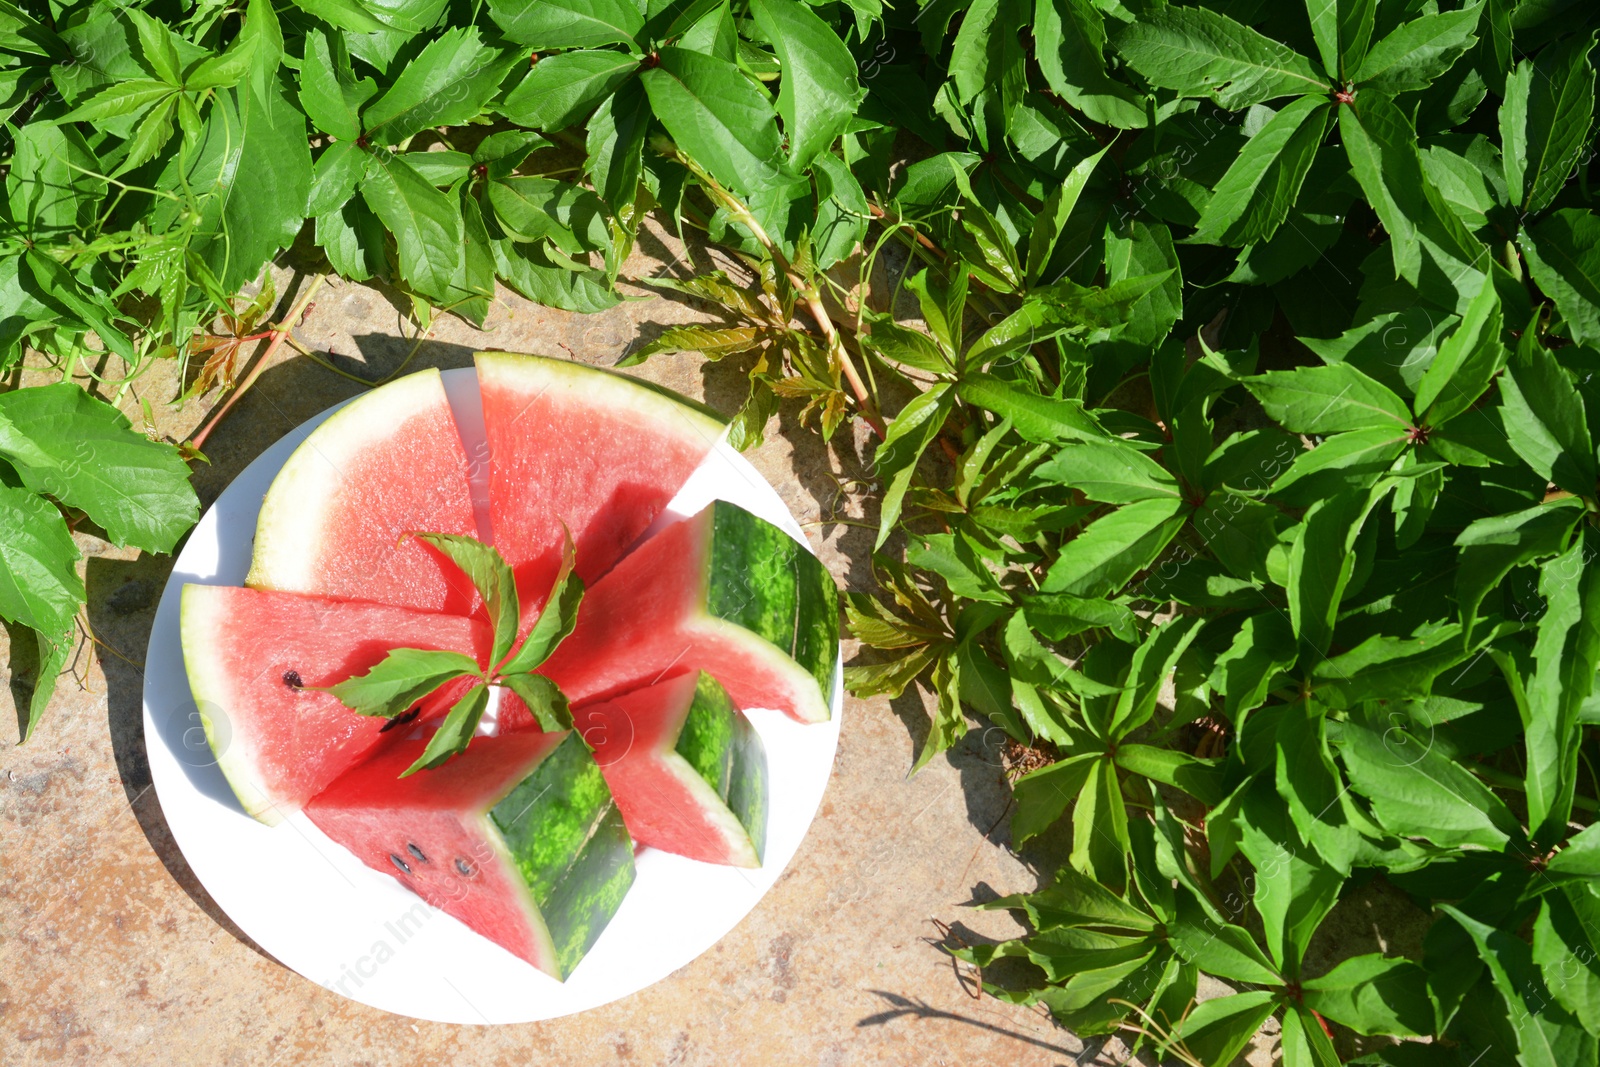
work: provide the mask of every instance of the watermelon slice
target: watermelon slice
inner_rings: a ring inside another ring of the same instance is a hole
[[[725,432],[723,424],[680,398],[627,376],[573,362],[500,352],[483,352],[476,359],[489,451],[493,542],[514,569],[524,614],[524,632],[549,590],[560,564],[564,521],[576,543],[576,573],[588,584],[607,571],[652,523]]]
[[[313,799],[305,810],[312,823],[371,867],[393,876],[428,902],[553,977],[563,980],[585,955],[615,913],[635,876],[632,844],[606,782],[589,749],[575,732],[543,733],[529,731],[476,738],[466,750],[439,767],[402,779],[397,776],[422,753],[427,739],[407,737],[384,743],[367,759]]]
[[[768,789],[766,755],[760,738],[721,686],[708,673],[692,672],[575,711],[575,725],[592,747],[634,841],[704,862],[752,868],[759,867],[765,842]]]
[[[425,531],[478,536],[467,474],[468,462],[438,370],[410,374],[354,400],[318,426],[290,457],[266,493],[259,516],[248,586],[265,589],[372,601],[431,611],[467,614],[478,601],[474,588],[462,573],[432,548],[404,534]]]
[[[424,613],[398,607],[233,587],[188,584],[183,588],[180,613],[181,642],[191,690],[218,764],[247,813],[268,824],[276,823],[349,768],[375,743],[387,720],[356,715],[330,694],[307,688],[329,685],[371,668],[396,646],[457,651],[486,662],[492,637],[487,624],[472,618]],[[446,689],[423,703],[426,711],[447,708],[458,693]]]
[[[787,533],[731,503],[718,500],[695,516],[667,526],[638,547],[586,592],[575,629],[541,669],[577,705],[651,684],[674,670],[707,671],[723,685],[739,707],[778,709],[803,722],[827,721],[838,646],[838,591],[822,563]]]

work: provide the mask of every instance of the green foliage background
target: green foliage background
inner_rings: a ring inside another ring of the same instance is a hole
[[[643,216],[698,229],[745,259],[757,286],[716,275],[670,283],[723,307],[731,325],[672,329],[629,359],[677,349],[741,361],[752,385],[733,440],[753,444],[782,398],[798,398],[826,437],[854,413],[878,430],[880,595],[851,598],[850,626],[874,653],[848,677],[861,695],[929,686],[939,703],[918,767],[982,719],[1001,727],[1038,765],[1015,781],[1015,842],[1070,823],[1070,858],[1047,889],[995,903],[1029,918],[1029,937],[956,953],[986,969],[994,995],[1036,1002],[1085,1035],[1137,1024],[1171,1056],[1224,1065],[1275,1014],[1286,1064],[1336,1064],[1352,1033],[1443,1039],[1371,1053],[1361,1063],[1594,1065],[1600,1055],[1600,844],[1593,742],[1600,660],[1600,459],[1600,224],[1592,198],[1597,7],[1579,0],[1211,0],[942,0],[889,7],[878,0],[324,0],[125,4],[0,2],[0,87],[7,197],[0,209],[0,371],[33,347],[70,371],[104,345],[135,375],[157,358],[189,359],[235,292],[297,238],[313,243],[343,277],[382,277],[412,295],[419,322],[444,310],[481,323],[497,278],[535,301],[580,311],[606,308]],[[196,512],[176,450],[135,436],[111,407],[66,384],[0,393],[0,616],[36,630],[46,657],[63,656],[83,593],[66,524],[86,519],[126,544],[169,549]],[[1356,955],[1317,975],[1301,965],[1340,894],[1385,878],[1433,916],[1420,959]],[[872,311],[827,269],[857,256],[869,267],[891,241],[905,245],[920,323]],[[1238,992],[1191,1006],[1201,970]],[[879,397],[912,398],[886,419]]]

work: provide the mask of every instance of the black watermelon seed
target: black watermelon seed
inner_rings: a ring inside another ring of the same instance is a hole
[[[390,719],[381,727],[379,732],[386,732],[401,725],[411,722],[420,714],[420,706],[401,713]]]
[[[410,874],[411,870],[410,866],[399,856],[395,854],[390,854],[389,858],[394,866],[403,873]]]
[[[282,680],[286,686],[292,689],[297,690],[301,689],[304,684],[301,677],[297,671],[291,669],[285,671],[282,676]]]
[[[418,861],[424,863],[428,862],[427,858],[420,848],[415,843],[408,843],[406,847],[408,852]]]
[[[464,876],[470,877],[475,873],[473,866],[463,859],[457,858],[455,861],[455,868]]]

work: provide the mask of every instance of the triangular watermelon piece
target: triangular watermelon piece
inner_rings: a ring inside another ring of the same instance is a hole
[[[489,451],[493,543],[514,569],[524,614],[524,632],[549,590],[561,563],[564,522],[576,543],[576,572],[587,584],[608,571],[657,517],[723,435],[723,424],[680,398],[625,375],[573,362],[500,352],[482,352],[476,358]]]
[[[259,515],[248,585],[256,588],[378,602],[431,611],[467,614],[479,600],[469,580],[437,551],[406,534],[422,531],[478,536],[469,487],[468,462],[439,372],[431,369],[406,376],[361,396],[324,421],[292,454],[269,488]]]
[[[425,750],[426,737],[398,737],[377,746],[372,755],[312,800],[305,813],[322,831],[374,869],[392,875],[427,901],[558,980],[568,976],[610,921],[634,879],[633,847],[606,783],[588,748],[574,732],[544,733],[530,731],[481,737],[441,766],[403,778],[397,777]]]
[[[724,686],[739,708],[776,708],[803,722],[827,721],[838,646],[838,591],[822,562],[782,530],[731,503],[718,500],[698,514],[665,527],[635,549],[586,592],[574,630],[540,670],[558,684],[574,705],[636,689],[676,671],[707,671]]]
[[[760,867],[766,834],[768,787],[766,752],[758,734],[715,679],[703,672],[691,672],[574,711],[575,726],[592,748],[635,842],[704,862],[751,868]],[[502,729],[507,725],[507,704],[501,703]]]
[[[388,720],[356,715],[329,693],[314,691],[370,669],[395,647],[453,650],[485,663],[490,652],[491,634],[486,624],[474,618],[419,612],[399,607],[235,587],[188,584],[183,588],[180,613],[181,640],[190,687],[217,762],[247,813],[270,825],[296,809],[359,760],[375,743]],[[422,704],[425,716],[449,707],[461,689],[444,688]]]

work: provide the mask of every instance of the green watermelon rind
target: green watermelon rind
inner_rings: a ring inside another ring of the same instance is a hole
[[[702,671],[697,681],[695,694],[670,752],[662,754],[662,764],[681,780],[709,821],[722,833],[728,847],[730,865],[757,869],[761,864],[766,841],[768,778],[765,749],[758,735],[714,677]]]
[[[834,580],[818,558],[788,533],[733,503],[720,500],[714,502],[705,572],[704,607],[692,626],[745,646],[751,656],[766,660],[775,670],[790,677],[798,717],[806,722],[826,722],[831,716],[831,695],[839,648],[839,594]]]
[[[281,823],[283,816],[253,769],[256,763],[248,741],[237,731],[230,729],[223,737],[213,711],[225,713],[232,696],[227,672],[220,668],[224,658],[212,653],[207,644],[210,636],[223,631],[226,621],[216,609],[221,600],[207,593],[207,586],[186,583],[180,594],[180,635],[187,678],[208,744],[221,771],[247,814],[270,827]]]
[[[351,401],[320,424],[290,455],[266,492],[258,517],[251,566],[244,584],[255,588],[304,593],[321,592],[315,576],[327,523],[323,515],[336,498],[343,472],[342,458],[383,446],[384,437],[413,416],[432,411],[448,401],[439,370],[431,368],[402,377]]]
[[[530,924],[553,966],[547,970],[559,979],[571,973],[610,921],[634,879],[633,847],[603,774],[586,744],[574,731],[545,756],[538,766],[487,809],[481,820],[514,881],[524,886],[525,909],[531,906]]]
[[[480,382],[489,376],[507,383],[523,383],[534,377],[543,377],[548,384],[560,383],[584,394],[586,401],[600,404],[609,411],[627,408],[637,415],[652,418],[684,418],[701,437],[718,440],[726,433],[728,421],[712,408],[666,387],[611,369],[563,359],[501,350],[483,350],[474,355]]]

